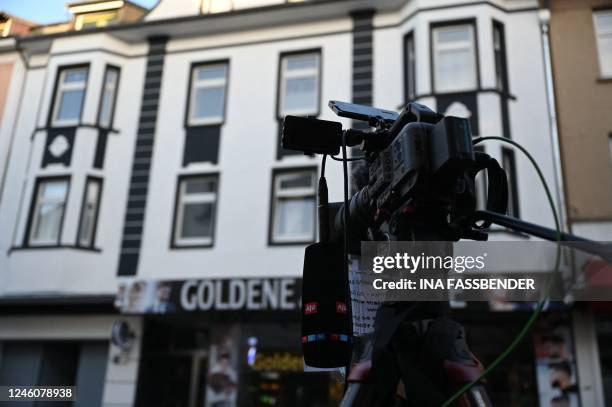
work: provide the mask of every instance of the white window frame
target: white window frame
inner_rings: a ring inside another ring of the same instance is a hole
[[[98,116],[98,122],[101,127],[108,128],[112,128],[112,122],[114,118],[114,114],[117,96],[118,85],[119,81],[120,71],[117,67],[108,65],[105,70],[103,80],[101,92],[99,109]],[[107,120],[103,122],[102,114],[103,110],[104,96],[106,91],[110,92],[110,98],[109,96],[110,103]],[[107,77],[111,71],[115,73],[115,79],[112,83],[107,83]]]
[[[53,103],[52,124],[57,127],[62,126],[77,125],[81,120],[83,108],[85,104],[87,85],[89,77],[89,66],[81,66],[79,67],[72,67],[60,68],[60,72],[58,80]],[[83,99],[79,108],[78,117],[75,119],[68,119],[60,120],[57,116],[59,113],[61,97],[64,91],[69,91],[72,90],[83,90]],[[85,80],[81,82],[63,83],[68,72],[74,71],[78,71],[83,69],[85,72]]]
[[[283,117],[287,115],[306,116],[313,116],[319,113],[320,98],[321,68],[321,53],[318,51],[294,53],[281,56],[281,67],[279,97],[279,117]],[[301,78],[310,76],[315,76],[315,89],[316,95],[315,100],[315,104],[312,109],[285,109],[285,93],[287,80],[293,78]],[[297,69],[287,70],[288,61],[292,58],[303,58],[307,56],[314,56],[316,59],[316,66],[311,68]]]
[[[60,178],[47,178],[40,179],[36,182],[34,201],[28,233],[28,246],[39,246],[58,245],[61,240],[62,229],[69,192],[70,180],[68,177],[62,177]],[[40,217],[40,207],[47,203],[60,203],[62,207],[62,210],[56,238],[47,240],[35,238],[34,233]],[[49,198],[43,199],[42,194],[44,185],[48,183],[61,183],[65,184],[65,193],[62,199],[54,198]]]
[[[179,183],[177,200],[176,217],[174,225],[174,238],[173,244],[177,247],[204,246],[212,245],[214,240],[214,234],[217,211],[217,196],[219,188],[219,179],[217,175],[192,175],[180,178]],[[213,203],[212,220],[213,224],[210,237],[181,237],[181,230],[184,214],[184,203]],[[186,186],[188,181],[201,180],[212,181],[216,187],[214,192],[191,193],[186,194]]]
[[[313,225],[311,233],[297,236],[278,236],[276,232],[279,221],[280,212],[278,209],[280,200],[290,198],[312,198],[316,212],[316,169],[305,169],[307,170],[285,171],[281,171],[274,174],[273,197],[273,207],[270,243],[301,243],[314,241],[316,233],[316,217],[313,213]],[[304,175],[309,175],[312,179],[312,187],[299,187],[283,189],[280,186],[282,181]]]
[[[229,62],[221,62],[219,63],[207,63],[195,65],[192,68],[191,76],[189,108],[188,119],[188,124],[192,126],[221,124],[224,120],[227,101],[227,87],[229,71]],[[223,85],[224,91],[222,111],[221,116],[201,118],[194,117],[197,91],[197,88],[218,87]],[[198,79],[197,71],[200,69],[217,68],[222,66],[225,70],[225,74],[224,78],[214,79]]]
[[[432,27],[432,41],[434,85],[434,89],[436,93],[447,93],[475,90],[478,86],[478,71],[476,49],[475,25],[471,23],[458,23]],[[440,52],[449,51],[454,51],[456,50],[469,50],[471,54],[472,68],[472,75],[473,83],[463,87],[444,89],[440,89],[441,77],[438,70],[439,64],[439,56]],[[451,30],[455,30],[460,27],[467,27],[470,36],[469,40],[463,41],[458,41],[442,45],[438,41],[438,37],[440,32]]]
[[[606,71],[602,63],[603,62],[602,53],[602,37],[607,37],[607,41],[612,41],[612,26],[604,28],[599,25],[597,17],[601,15],[608,15],[612,16],[612,9],[593,11],[593,22],[595,34],[597,44],[598,58],[601,78],[605,79],[612,78],[612,63]],[[610,55],[609,58],[612,58]]]
[[[88,177],[85,186],[84,196],[79,221],[77,241],[77,245],[81,247],[93,247],[95,240],[95,235],[100,205],[101,192],[102,188],[102,183],[101,179],[97,178]],[[85,217],[87,214],[87,207],[90,202],[93,206],[89,227],[88,235],[83,240],[83,229]],[[97,186],[97,192],[93,201],[89,202],[89,190],[92,185]]]

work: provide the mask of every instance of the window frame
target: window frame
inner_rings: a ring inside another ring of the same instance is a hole
[[[97,122],[99,127],[107,129],[113,129],[114,118],[116,107],[120,82],[121,74],[121,70],[118,66],[110,64],[106,64],[102,81],[100,96],[98,106]],[[109,114],[108,125],[103,124],[101,120],[102,110],[102,105],[104,98],[104,93],[106,85],[106,78],[109,72],[110,71],[115,71],[117,75],[117,79],[114,86],[114,92],[112,97],[111,108]]]
[[[612,8],[597,8],[592,10],[593,30],[595,38],[597,54],[599,70],[600,79],[612,79],[612,65],[607,72],[604,72],[604,68],[602,65],[602,57],[600,41],[600,36],[602,35],[598,26],[597,19],[597,14],[610,14],[612,17]],[[603,34],[604,35],[610,35],[612,38],[612,27],[610,27],[610,31]],[[612,58],[612,55],[609,57]]]
[[[516,218],[520,218],[520,205],[517,176],[517,165],[515,156],[515,152],[513,149],[506,147],[501,147],[501,165],[509,178],[510,178],[508,184],[509,194],[508,198],[511,202],[513,206],[513,214],[507,209],[507,215]],[[509,159],[509,166],[506,165],[506,159]]]
[[[476,91],[481,88],[479,57],[478,30],[477,22],[475,18],[452,20],[436,22],[431,22],[429,28],[430,50],[430,77],[432,94],[450,94],[472,92]],[[436,53],[437,49],[435,41],[435,31],[439,29],[450,28],[456,26],[464,26],[470,26],[472,37],[472,44],[474,60],[474,86],[460,89],[444,90],[438,90],[436,82]]]
[[[57,66],[56,75],[48,117],[48,126],[57,128],[62,127],[76,127],[81,123],[89,84],[90,74],[90,63],[82,63],[80,64],[67,65]],[[86,77],[83,89],[83,97],[81,103],[79,114],[77,119],[71,120],[58,120],[56,116],[57,116],[59,105],[59,100],[63,86],[62,80],[66,72],[72,70],[76,70],[79,69],[86,69]]]
[[[97,229],[103,190],[103,180],[101,177],[91,176],[87,176],[85,181],[80,211],[75,246],[83,248],[93,248],[95,245]],[[85,206],[87,202],[89,183],[94,183],[98,184],[98,191],[95,210],[93,218],[93,222],[90,241],[88,244],[82,244],[81,239],[80,241],[83,222],[83,217],[85,213]]]
[[[417,76],[416,71],[416,44],[414,30],[405,34],[403,40],[404,64],[404,98],[406,103],[416,100],[417,96],[416,86],[417,82],[416,80]],[[410,42],[412,45],[413,60],[411,62],[409,57],[408,46]]]
[[[303,167],[297,167],[277,168],[272,170],[272,174],[270,192],[270,206],[268,228],[268,246],[275,246],[305,245],[315,241],[317,234],[317,190],[318,166],[305,166]],[[275,232],[277,208],[277,180],[284,175],[289,175],[303,173],[310,172],[313,178],[312,197],[314,203],[313,216],[313,230],[312,237],[308,238],[282,239],[275,238]]]
[[[492,39],[495,74],[495,88],[499,91],[505,93],[509,93],[509,79],[507,61],[507,50],[505,32],[505,27],[503,23],[494,19],[492,21]],[[499,51],[496,50],[495,41],[496,32],[499,32],[500,47]],[[499,52],[500,59],[499,62],[500,65],[498,66],[497,52]],[[500,77],[502,82],[501,87],[499,81]]]
[[[32,192],[30,206],[24,238],[24,247],[33,247],[37,248],[41,247],[57,247],[61,246],[61,242],[66,211],[70,197],[71,179],[70,175],[58,175],[56,176],[41,176],[36,178]],[[66,184],[66,192],[63,205],[62,214],[60,220],[57,240],[53,241],[35,241],[32,237],[33,229],[39,216],[36,215],[39,204],[39,198],[42,185],[47,182],[53,182],[56,181],[64,181]]]
[[[276,116],[278,120],[283,120],[286,115],[316,117],[320,116],[322,92],[322,81],[323,83],[322,73],[323,57],[321,48],[314,48],[312,49],[306,49],[291,51],[287,51],[279,53],[277,80],[277,91]],[[285,83],[285,78],[284,74],[285,70],[285,61],[292,57],[298,57],[310,54],[316,55],[318,59],[318,65],[316,69],[317,81],[316,88],[317,96],[314,111],[308,112],[304,110],[287,111],[283,111]]]
[[[221,59],[223,60],[218,60],[194,62],[190,66],[189,81],[188,86],[185,119],[184,123],[186,128],[193,127],[222,125],[225,123],[227,112],[230,75],[230,59]],[[226,73],[224,82],[224,98],[221,117],[201,119],[193,119],[192,116],[193,110],[195,106],[194,100],[196,93],[194,90],[197,79],[197,75],[195,75],[195,71],[200,68],[217,66],[224,65],[226,69]]]
[[[216,232],[216,228],[219,204],[220,184],[220,176],[218,172],[209,172],[205,173],[183,174],[178,176],[175,197],[175,204],[171,227],[171,234],[170,249],[209,248],[214,247]],[[212,215],[213,217],[211,234],[210,239],[196,238],[201,240],[194,239],[190,242],[179,238],[180,226],[182,222],[182,216],[183,211],[181,206],[184,201],[181,198],[182,186],[184,182],[193,179],[198,179],[201,178],[208,178],[213,179],[215,183],[214,202]],[[181,218],[179,221],[179,215]]]

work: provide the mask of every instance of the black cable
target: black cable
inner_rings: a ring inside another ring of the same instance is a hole
[[[363,156],[358,157],[346,158],[338,158],[332,155],[330,156],[333,160],[338,161],[355,161],[364,160],[367,158]]]
[[[321,177],[322,179],[325,175],[325,170],[327,154],[324,154],[322,158],[321,173]]]

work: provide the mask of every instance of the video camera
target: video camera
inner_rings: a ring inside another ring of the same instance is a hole
[[[282,142],[283,148],[336,158],[342,147],[345,175],[345,202],[328,204],[324,165],[319,183],[319,216],[320,242],[307,246],[305,255],[302,290],[302,347],[306,364],[317,367],[334,367],[347,365],[351,355],[352,324],[350,291],[348,277],[348,254],[360,255],[361,241],[409,240],[432,241],[454,241],[463,238],[486,241],[487,235],[482,230],[490,225],[485,222],[477,224],[472,217],[476,208],[475,175],[486,168],[488,177],[487,209],[505,214],[507,202],[507,183],[505,174],[495,159],[482,152],[474,151],[469,120],[441,115],[418,103],[409,103],[399,114],[391,111],[331,100],[328,105],[337,115],[366,123],[371,130],[343,129],[339,122],[292,116],[287,116],[284,121]],[[363,159],[368,180],[349,200],[347,189],[347,160]],[[442,305],[430,303],[414,309],[420,316],[441,314]],[[346,147],[359,146],[364,156],[346,158]]]
[[[469,119],[441,115],[418,103],[409,103],[399,114],[386,110],[331,100],[328,106],[339,116],[366,122],[374,130],[368,131],[352,129],[342,130],[341,123],[287,115],[284,122],[282,143],[284,148],[301,151],[307,154],[338,155],[342,146],[359,146],[362,151],[368,175],[367,185],[353,195],[349,202],[350,252],[358,254],[360,240],[413,240],[414,223],[428,222],[428,229],[435,229],[435,239],[422,240],[457,240],[464,238],[475,240],[486,240],[487,236],[482,230],[491,224],[474,224],[472,216],[476,208],[475,175],[486,168],[488,178],[487,209],[499,213],[505,213],[507,204],[507,182],[505,173],[496,160],[482,152],[474,151]],[[344,210],[340,210],[331,224],[332,236],[338,237],[344,222]]]

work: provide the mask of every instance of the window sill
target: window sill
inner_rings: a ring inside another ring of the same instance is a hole
[[[29,245],[25,246],[14,246],[9,249],[8,254],[10,254],[15,251],[38,250],[68,249],[100,253],[102,252],[102,249],[95,247],[88,247],[73,245]]]
[[[194,249],[199,249],[212,248],[214,247],[214,243],[210,242],[212,243],[194,244],[179,244],[173,243],[170,247],[171,250],[175,250]]]
[[[286,246],[302,246],[309,245],[314,243],[314,240],[293,241],[276,241],[270,240],[268,243],[269,246],[277,246],[281,247]]]
[[[597,83],[612,83],[612,76],[600,76],[602,77],[598,77],[596,80]]]

